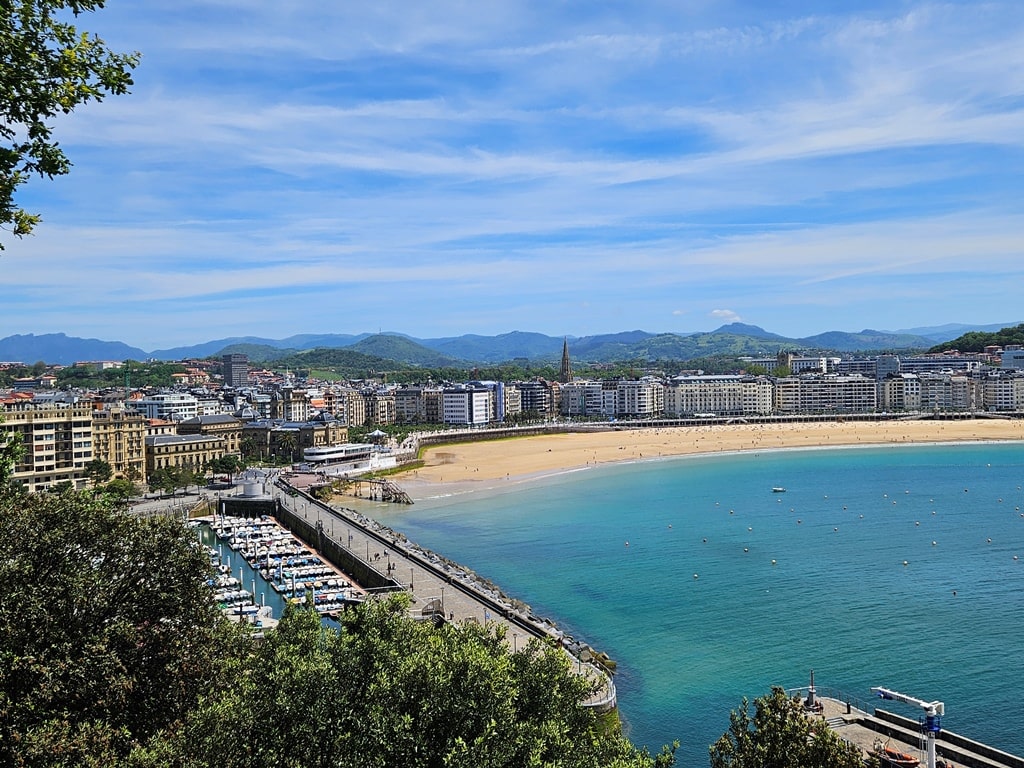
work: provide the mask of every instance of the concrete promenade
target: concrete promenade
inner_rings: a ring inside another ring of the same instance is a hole
[[[495,587],[461,566],[405,540],[402,535],[353,510],[326,504],[308,496],[304,477],[283,475],[266,484],[265,491],[284,507],[312,525],[320,525],[325,536],[349,550],[351,554],[399,583],[412,596],[412,614],[415,618],[437,612],[453,623],[497,624],[504,629],[506,641],[513,652],[523,647],[534,637],[552,639],[563,647],[576,671],[594,681],[599,690],[585,703],[602,711],[616,705],[615,686],[609,675],[588,661],[591,651],[584,645],[564,636],[554,625],[531,615],[527,606],[504,595]]]
[[[866,757],[874,752],[879,746],[888,747],[920,761],[921,768],[927,767],[924,739],[918,722],[878,708],[835,691],[819,688],[816,700],[822,705],[820,713],[808,715],[825,720],[831,729],[844,740],[860,748]],[[1024,759],[1001,751],[946,730],[940,730],[936,740],[937,765],[944,765],[949,768],[1024,768]],[[798,688],[787,691],[806,700],[808,688]]]

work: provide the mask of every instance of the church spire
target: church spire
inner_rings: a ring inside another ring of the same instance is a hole
[[[573,375],[569,355],[567,343],[567,338],[564,337],[561,364],[559,376],[559,381],[562,383],[568,383],[572,381]]]

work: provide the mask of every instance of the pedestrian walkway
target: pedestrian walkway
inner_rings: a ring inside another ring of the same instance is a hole
[[[528,606],[510,599],[466,569],[412,543],[405,541],[402,535],[352,510],[325,504],[288,485],[273,483],[267,489],[281,504],[311,525],[318,525],[325,535],[377,570],[388,575],[406,589],[412,598],[412,617],[427,620],[439,616],[455,624],[467,623],[492,624],[502,627],[509,647],[514,652],[525,646],[532,637],[547,637],[564,647],[562,633],[552,624],[539,621],[530,615]],[[586,704],[602,710],[614,707],[616,698],[614,684],[608,674],[580,658],[579,649],[575,655],[567,651],[575,670],[593,680],[598,690]]]

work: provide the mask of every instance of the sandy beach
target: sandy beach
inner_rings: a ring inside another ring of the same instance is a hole
[[[614,462],[637,461],[689,454],[827,446],[1024,440],[1024,420],[978,419],[958,421],[824,422],[791,424],[746,424],[658,428],[536,436],[437,446],[425,450],[424,466],[394,477],[413,497],[500,487],[501,482],[515,482],[565,471]]]

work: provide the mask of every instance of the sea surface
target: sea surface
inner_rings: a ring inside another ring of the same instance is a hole
[[[728,729],[730,709],[769,692],[771,686],[806,687],[811,669],[820,692],[834,688],[874,706],[870,687],[882,686],[947,706],[942,727],[1024,756],[1024,731],[1019,727],[1024,670],[1024,443],[776,451],[685,457],[593,468],[518,485],[514,492],[472,494],[422,501],[409,508],[375,507],[372,514],[421,545],[468,566],[561,627],[616,660],[620,712],[630,739],[654,751],[678,738],[678,765],[707,766],[707,747]],[[917,719],[919,710],[888,701],[886,708]]]

